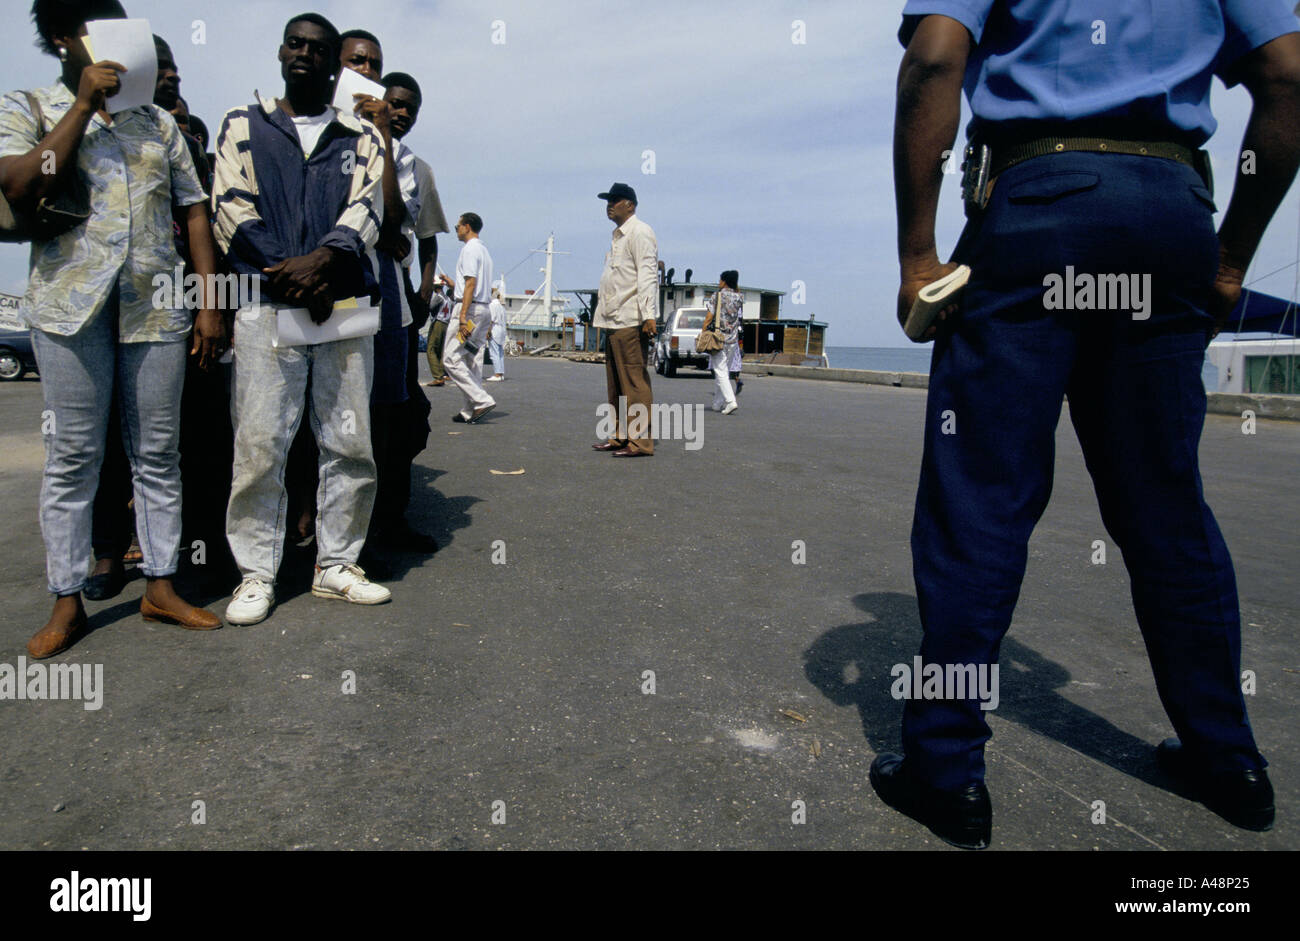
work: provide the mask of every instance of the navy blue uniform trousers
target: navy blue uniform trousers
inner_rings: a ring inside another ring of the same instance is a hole
[[[1105,527],[1124,555],[1136,614],[1162,702],[1189,755],[1212,769],[1264,767],[1253,739],[1240,686],[1240,623],[1234,571],[1222,534],[1203,496],[1197,453],[1206,407],[1201,371],[1211,323],[1206,311],[1218,262],[1211,196],[1194,170],[1169,160],[1110,154],[1064,153],[1035,158],[1003,172],[984,211],[968,223],[953,258],[973,268],[959,315],[944,325],[933,350],[923,458],[911,540],[926,664],[994,664],[1013,614],[1026,566],[1028,541],[1049,500],[1053,477],[1055,432],[1064,397],[1092,479]],[[937,788],[954,790],[984,779],[983,746],[991,734],[977,700],[911,699],[905,705],[902,742],[910,766]],[[1147,316],[1117,309],[1061,310],[1045,306],[1046,276],[1065,276],[1068,265],[1078,274],[1151,276]]]

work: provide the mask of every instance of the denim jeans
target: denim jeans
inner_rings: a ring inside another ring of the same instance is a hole
[[[1161,701],[1190,759],[1208,770],[1261,768],[1240,685],[1240,619],[1233,566],[1223,536],[1204,497],[1197,456],[1207,403],[1200,374],[1211,321],[1206,312],[1218,260],[1210,194],[1191,168],[1153,157],[1070,153],[1033,158],[1001,174],[987,210],[968,225],[954,257],[973,268],[959,314],[942,326],[933,351],[922,465],[911,540],[926,665],[995,664],[1021,588],[1032,530],[1047,506],[1052,486],[1055,434],[1064,396],[1092,480],[1105,528],[1124,556],[1136,615]],[[978,703],[969,699],[910,699],[904,707],[903,744],[909,763],[935,787],[956,790],[984,778],[983,746],[991,733]],[[1101,305],[1048,299],[1048,280],[1121,275],[1144,294],[1143,303]]]
[[[318,565],[355,564],[364,542],[376,494],[376,471],[371,442],[370,396],[373,377],[373,336],[276,350],[272,345],[277,330],[276,305],[260,305],[239,310],[234,329],[235,377],[231,408],[235,432],[233,479],[226,524],[228,542],[241,573],[274,581],[281,561],[286,525],[285,464],[305,412],[319,449],[316,530]]]
[[[180,406],[185,370],[185,336],[164,342],[121,343],[118,339],[118,296],[114,290],[100,311],[73,336],[60,336],[33,329],[32,340],[41,376],[45,412],[42,417],[46,457],[40,504],[41,529],[46,543],[48,591],[59,596],[82,591],[90,570],[93,506],[100,479],[113,397],[117,395],[123,444],[132,472],[137,530],[143,556],[142,572],[149,577],[171,576],[178,566],[182,499],[178,449]]]
[[[494,374],[504,376],[504,344],[493,339],[488,339],[488,351],[491,357],[494,369]]]

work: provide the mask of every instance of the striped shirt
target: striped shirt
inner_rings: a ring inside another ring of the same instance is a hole
[[[382,176],[386,152],[379,132],[370,122],[331,108],[332,119],[308,157],[304,159],[292,121],[274,100],[257,95],[258,103],[227,111],[217,139],[213,200],[215,239],[234,272],[262,277],[263,269],[323,247],[341,250],[354,259],[352,264],[340,266],[331,285],[336,300],[377,293],[375,273],[363,258],[377,240],[383,213]]]

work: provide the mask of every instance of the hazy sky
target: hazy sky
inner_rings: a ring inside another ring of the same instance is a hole
[[[432,164],[449,218],[471,209],[485,218],[483,237],[512,292],[539,285],[541,256],[527,256],[554,231],[557,243],[556,280],[559,289],[595,286],[611,230],[596,194],[619,180],[637,189],[640,215],[658,234],[660,257],[682,277],[686,267],[708,281],[725,268],[738,268],[743,284],[789,292],[795,279],[806,283],[806,305],[781,304],[783,317],[815,316],[830,323],[829,345],[907,346],[893,313],[897,284],[890,149],[894,84],[901,53],[896,36],[902,2],[850,0],[637,3],[590,0],[543,3],[520,0],[376,0],[372,2],[123,0],[129,15],[145,18],[173,47],[189,107],[216,133],[223,111],[283,90],[275,54],[285,20],[308,8],[323,13],[341,30],[365,27],[383,42],[386,69],[410,72],[422,83],[425,107],[407,141]],[[1254,286],[1284,296],[1295,296],[1300,197],[1293,188],[1265,240],[1251,277],[1288,266]],[[0,89],[30,88],[55,81],[58,61],[37,51],[31,25],[14,16],[0,67]],[[1246,92],[1216,85],[1214,103],[1222,127],[1211,143],[1220,181],[1229,181],[1250,104]],[[963,219],[953,177],[945,184],[939,236],[941,254],[951,252]],[[0,290],[23,293],[27,246],[0,246]],[[439,238],[444,268],[459,248],[452,234]],[[194,44],[196,18],[203,21],[206,43]],[[795,21],[802,21],[805,43],[795,44]],[[653,151],[654,174],[646,173],[646,151]],[[1221,207],[1229,195],[1223,182],[1217,197]]]

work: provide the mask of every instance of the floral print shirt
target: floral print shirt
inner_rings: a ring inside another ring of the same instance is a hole
[[[717,300],[721,295],[721,321],[717,325],[723,333],[724,344],[737,344],[737,337],[743,311],[743,297],[740,293],[729,288],[723,288],[706,303],[707,309],[712,313],[716,310]]]
[[[170,282],[181,263],[173,241],[172,209],[204,202],[206,198],[181,132],[170,114],[152,104],[116,114],[108,124],[96,113],[89,122],[78,153],[77,172],[89,188],[92,214],[88,221],[48,241],[31,243],[29,283],[22,311],[30,327],[66,337],[76,334],[100,309],[116,285],[120,289],[119,338],[124,342],[180,340],[192,327],[192,313],[175,305]],[[38,144],[42,136],[25,94],[14,91],[0,98],[0,157],[24,155]],[[43,113],[45,134],[55,126],[73,106],[75,97],[62,82],[32,91]]]

